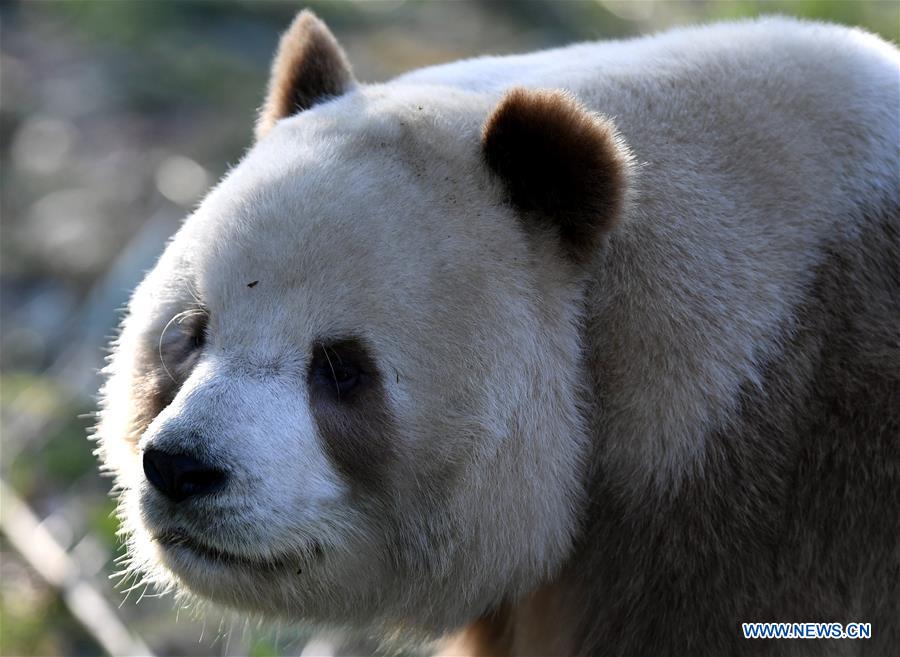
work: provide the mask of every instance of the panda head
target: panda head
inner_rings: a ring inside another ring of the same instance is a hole
[[[99,431],[101,459],[116,478],[131,567],[149,581],[249,612],[304,621],[443,631],[535,586],[561,565],[577,531],[587,444],[582,405],[586,376],[578,331],[586,265],[620,213],[629,158],[610,125],[562,92],[514,90],[500,96],[425,85],[356,85],[342,51],[321,21],[304,11],[283,37],[253,148],[188,219],[134,294],[108,369]]]

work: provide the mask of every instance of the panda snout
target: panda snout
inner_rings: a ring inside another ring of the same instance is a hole
[[[167,498],[174,502],[181,502],[187,498],[208,495],[222,488],[228,479],[227,473],[191,455],[184,453],[172,453],[156,449],[146,449],[143,456],[143,469],[146,477],[152,486]]]

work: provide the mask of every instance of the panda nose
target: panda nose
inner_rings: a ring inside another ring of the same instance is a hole
[[[210,494],[224,485],[227,477],[226,473],[207,464],[188,454],[174,454],[155,449],[149,449],[144,452],[143,467],[146,478],[162,494],[174,502],[180,502],[190,497]]]

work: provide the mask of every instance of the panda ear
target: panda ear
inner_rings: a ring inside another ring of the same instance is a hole
[[[261,139],[278,120],[307,109],[328,98],[342,95],[356,84],[351,68],[345,53],[326,25],[309,10],[304,10],[298,14],[288,29],[281,37],[279,48],[272,65],[267,95],[256,125],[256,139]]]
[[[517,88],[508,92],[486,121],[482,134],[482,150],[487,166],[503,181],[510,203],[521,212],[525,220],[556,228],[566,250],[578,261],[587,258],[603,235],[614,227],[622,210],[631,156],[610,121],[588,111],[570,94],[560,91]]]

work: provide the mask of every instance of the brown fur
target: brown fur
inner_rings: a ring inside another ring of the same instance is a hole
[[[330,97],[339,96],[349,89],[354,83],[351,66],[344,52],[326,26],[310,10],[304,10],[296,18],[281,38],[277,54],[273,62],[267,95],[256,125],[256,140],[262,139],[278,120],[305,110]]]
[[[577,258],[589,256],[595,249],[598,239],[618,222],[624,199],[628,158],[610,123],[581,106],[572,96],[560,91],[534,90],[519,88],[510,91],[484,124],[482,136],[483,152],[487,165],[502,179],[512,204],[541,223],[556,227],[565,246]]]
[[[762,389],[748,384],[742,393],[739,415],[714,433],[703,472],[678,489],[636,498],[600,470],[591,477],[591,509],[572,558],[561,574],[536,594],[548,604],[534,605],[534,595],[478,621],[478,631],[464,635],[472,654],[683,655],[751,655],[898,654],[900,608],[900,394],[900,211],[893,216],[872,218],[859,241],[836,245],[796,317],[796,328],[780,356],[769,363]],[[741,621],[872,622],[873,639],[859,641],[743,640]],[[615,381],[604,381],[602,367],[592,363],[598,400]],[[491,641],[485,622],[521,641]],[[593,409],[597,426],[603,426],[603,408]],[[574,647],[560,653],[560,640]]]
[[[437,657],[491,657],[495,655],[510,655],[512,648],[512,631],[510,610],[504,606],[489,613],[473,622],[443,645]]]
[[[309,382],[310,400],[314,419],[325,450],[350,484],[361,484],[368,492],[386,479],[385,473],[393,454],[392,439],[397,433],[380,374],[367,349],[356,341],[344,341],[342,351],[350,350],[354,359],[362,365],[366,380],[360,386],[359,391],[345,398],[338,399],[332,389]],[[340,353],[332,350],[331,359],[340,358]]]
[[[161,337],[153,336],[137,356],[134,371],[130,439],[135,443],[158,414],[170,404],[196,365],[200,350],[193,347],[193,340],[202,338],[206,321],[205,312],[198,310],[187,315],[184,319],[170,322]]]
[[[349,482],[366,487],[369,491],[384,479],[388,464],[393,454],[391,437],[396,435],[395,422],[390,412],[380,374],[364,347],[347,340],[342,349],[352,349],[354,357],[364,365],[367,380],[359,392],[345,399],[335,399],[331,390],[309,384],[313,417],[327,453]],[[196,365],[200,351],[191,348],[191,341],[204,322],[203,315],[197,314],[168,326],[160,343],[147,344],[135,366],[131,437],[135,443],[157,415],[170,404]],[[335,351],[331,358],[340,357]]]

